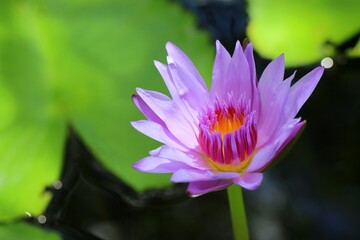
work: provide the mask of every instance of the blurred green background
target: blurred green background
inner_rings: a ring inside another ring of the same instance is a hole
[[[60,1],[32,0],[0,1],[0,223],[0,239],[22,239],[15,234],[22,232],[30,239],[39,239],[44,233],[38,228],[24,224],[5,224],[27,216],[25,212],[38,217],[45,209],[51,197],[45,189],[59,179],[63,164],[64,148],[68,127],[72,126],[105,167],[137,190],[166,186],[170,184],[168,175],[145,174],[137,172],[131,167],[134,162],[147,155],[149,151],[160,145],[132,129],[129,122],[143,118],[131,101],[131,96],[138,87],[166,92],[165,85],[153,65],[153,59],[166,62],[165,43],[170,40],[188,54],[209,85],[214,54],[214,35],[205,29],[200,29],[193,12],[184,9],[180,2],[189,6],[200,6],[215,2],[221,3],[238,1],[210,1],[126,0],[64,0]],[[250,15],[246,34],[253,43],[256,51],[261,57],[271,59],[284,52],[289,67],[317,64],[326,56],[336,56],[335,46],[354,36],[360,29],[359,13],[360,1],[341,1],[323,0],[311,1],[253,0],[248,2],[245,11]],[[345,53],[354,58],[360,56],[360,42]],[[52,234],[45,239],[59,239]]]

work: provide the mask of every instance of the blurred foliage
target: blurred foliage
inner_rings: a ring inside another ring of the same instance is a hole
[[[209,79],[214,54],[207,34],[198,31],[191,15],[186,13],[179,5],[165,0],[158,1],[105,0],[73,1],[24,1],[0,1],[0,8],[0,220],[8,220],[12,218],[24,216],[26,211],[36,216],[43,211],[49,199],[49,194],[44,193],[45,188],[59,178],[62,157],[67,125],[72,125],[94,152],[104,165],[122,179],[138,189],[168,185],[170,176],[139,173],[132,169],[132,164],[149,153],[146,152],[160,145],[130,128],[130,121],[143,118],[131,101],[131,96],[136,87],[140,87],[165,91],[165,86],[152,63],[152,59],[166,60],[165,41],[172,41],[188,52],[198,67]]]
[[[1,225],[0,228],[0,239],[9,240],[17,239],[36,240],[42,239],[51,240],[61,240],[60,236],[55,233],[49,231],[45,231],[41,229],[34,226],[23,223],[16,223],[18,224],[5,225]]]
[[[254,43],[255,49],[259,52],[261,56],[272,59],[285,52],[287,66],[302,65],[321,60],[324,57],[334,55],[334,45],[337,45],[347,40],[360,31],[359,11],[360,7],[360,1],[356,0],[346,0],[342,1],[330,0],[311,0],[297,1],[275,0],[271,1],[261,0],[250,0],[248,3],[248,11],[250,18],[249,26],[247,30],[249,39]]]
[[[352,50],[351,48],[348,52],[348,56],[353,57],[360,57],[360,39]]]

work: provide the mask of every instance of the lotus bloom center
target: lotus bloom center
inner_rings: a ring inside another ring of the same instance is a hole
[[[199,118],[199,144],[202,150],[205,154],[211,167],[219,171],[241,172],[251,161],[257,142],[257,132],[256,125],[254,122],[254,111],[250,113],[250,103],[245,104],[244,97],[237,101],[230,97],[229,97],[228,101],[220,102],[216,100],[213,108],[209,108],[202,113]]]

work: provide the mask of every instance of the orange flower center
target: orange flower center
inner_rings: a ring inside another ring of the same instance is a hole
[[[206,156],[209,163],[213,168],[219,171],[230,172],[240,172],[247,167],[251,160],[254,152],[257,141],[257,130],[254,121],[254,113],[249,113],[249,108],[242,102],[236,105],[233,102],[220,104],[215,101],[215,107],[203,113],[200,117],[200,121],[199,126],[200,130],[199,139],[199,144],[201,148]]]

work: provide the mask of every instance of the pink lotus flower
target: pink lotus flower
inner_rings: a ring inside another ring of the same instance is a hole
[[[269,64],[258,81],[256,75],[252,44],[248,44],[244,51],[238,41],[232,58],[217,40],[216,45],[216,56],[213,69],[211,90],[208,91],[206,84],[191,61],[181,50],[171,43],[167,43],[166,48],[168,52],[167,65],[154,61],[165,82],[172,98],[158,92],[137,88],[137,94],[133,94],[133,101],[138,108],[148,119],[132,122],[133,127],[144,134],[164,144],[160,147],[150,152],[150,156],[144,158],[134,164],[134,168],[139,171],[155,173],[172,173],[171,182],[189,182],[188,190],[191,195],[198,195],[213,191],[224,189],[232,184],[237,184],[244,188],[252,190],[259,186],[263,178],[262,173],[297,135],[306,123],[299,118],[294,117],[313,91],[323,73],[323,67],[317,67],[291,86],[291,82],[295,74],[284,80],[284,56],[281,55]]]

